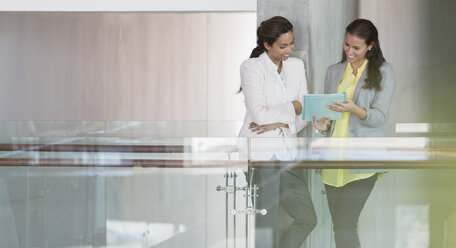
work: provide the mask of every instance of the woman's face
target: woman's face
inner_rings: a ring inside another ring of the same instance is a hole
[[[287,60],[294,48],[294,38],[293,34],[290,30],[288,33],[285,33],[279,36],[277,40],[271,45],[273,46],[268,45],[265,41],[264,45],[267,50],[267,53],[273,62],[277,65],[279,65],[281,61]]]
[[[352,64],[356,64],[361,63],[365,60],[367,51],[371,49],[372,49],[372,43],[371,45],[367,45],[365,39],[360,38],[349,33],[346,33],[344,44],[343,48],[348,62]]]

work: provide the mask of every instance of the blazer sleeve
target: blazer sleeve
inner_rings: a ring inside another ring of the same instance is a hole
[[[335,69],[332,68],[335,66],[329,66],[327,70],[325,75],[324,90],[324,94],[329,94],[334,93],[336,92],[331,92],[332,75],[333,73],[331,72]]]
[[[256,123],[260,125],[282,122],[280,123],[290,123],[295,121],[296,117],[294,108],[292,102],[288,102],[274,106],[268,106],[266,96],[264,93],[264,86],[266,74],[264,71],[264,67],[259,62],[249,59],[242,64],[240,69],[242,89],[245,97],[246,110],[250,113]]]
[[[299,62],[298,68],[300,77],[299,93],[297,101],[298,100],[301,104],[301,106],[304,106],[303,100],[303,96],[307,94],[308,94],[307,80],[306,77],[304,64],[302,60],[298,60]],[[296,132],[292,129],[292,135],[297,133],[299,132],[307,126],[309,122],[302,119],[302,115],[296,115],[295,121],[296,129],[295,128]]]
[[[361,120],[361,124],[366,126],[373,127],[377,127],[383,125],[389,114],[389,109],[390,105],[393,95],[396,83],[392,66],[385,62],[384,66],[381,68],[382,78],[381,85],[382,91],[376,91],[374,98],[370,107],[366,109],[367,115],[365,120]]]

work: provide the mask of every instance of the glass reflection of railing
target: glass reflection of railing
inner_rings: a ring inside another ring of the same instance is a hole
[[[275,139],[249,139],[251,160],[249,166],[255,168],[276,168],[287,167],[312,168],[382,168],[386,169],[419,168],[456,168],[456,139],[446,138],[425,138],[410,138],[336,138],[273,140]]]
[[[300,138],[279,139],[275,138],[163,138],[112,138],[90,137],[56,138],[30,137],[12,137],[8,138],[0,138],[0,165],[19,166],[77,166],[130,167],[215,167],[238,168],[245,166],[247,161],[251,167],[268,167],[295,166],[309,168],[331,168],[335,167],[358,168],[451,168],[455,166],[456,158],[456,139],[448,138],[422,138],[418,137],[406,138],[349,138],[345,139],[337,138],[318,138],[314,139]]]
[[[395,123],[394,130],[395,136],[404,137],[456,137],[456,123],[446,122],[437,122],[435,123]]]
[[[238,144],[243,141],[235,138],[204,138],[136,139],[114,138],[85,138],[81,137],[71,138],[38,138],[34,137],[26,138],[22,137],[16,138],[0,138],[0,165],[19,166],[77,166],[82,167],[87,166],[118,167],[228,167],[240,167],[246,164],[239,159]]]
[[[172,138],[195,137],[236,137],[242,125],[242,121],[0,121],[0,137],[89,137],[142,138],[146,137],[153,138]]]

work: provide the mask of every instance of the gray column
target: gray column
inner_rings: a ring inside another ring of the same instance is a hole
[[[277,15],[287,18],[294,26],[295,48],[293,56],[301,58],[304,62],[306,66],[306,70],[308,70],[309,52],[309,25],[310,21],[309,14],[309,0],[258,0],[257,13],[258,26],[263,21]]]
[[[293,23],[296,47],[293,56],[301,58],[305,63],[308,85],[310,93],[323,93],[324,87],[324,80],[327,67],[332,64],[339,62],[342,54],[342,48],[345,32],[345,28],[350,22],[358,17],[358,0],[258,0],[257,13],[257,18],[258,24],[267,19],[273,16],[280,15],[285,17]],[[309,179],[310,189],[317,214],[318,221],[318,225],[309,237],[307,243],[307,247],[330,247],[331,239],[331,221],[325,195],[320,194],[323,187],[320,177],[312,171],[309,175]],[[289,222],[291,218],[282,217],[284,212],[279,208],[278,230],[279,236],[281,231]],[[299,135],[311,137],[313,133],[310,127]],[[256,240],[264,240],[257,236]],[[264,197],[265,192],[259,197]],[[277,185],[279,184],[277,177]]]
[[[358,14],[358,0],[345,0],[339,1],[327,0],[258,0],[257,17],[258,25],[262,21],[274,16],[279,15],[286,17],[293,23],[296,46],[295,51],[293,55],[302,59],[305,63],[308,79],[309,88],[311,93],[322,93],[326,68],[330,65],[339,61],[342,53],[342,43],[344,38],[345,28],[348,23],[357,18]]]

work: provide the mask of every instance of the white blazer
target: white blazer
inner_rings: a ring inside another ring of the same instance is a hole
[[[279,102],[284,97],[280,97],[283,88],[274,80],[277,76],[271,68],[268,63],[273,63],[265,52],[257,58],[251,58],[243,62],[240,69],[242,90],[245,97],[246,112],[243,125],[239,133],[239,137],[296,137],[296,134],[306,126],[308,122],[302,120],[302,115],[296,116],[292,102],[294,100],[299,100],[303,105],[303,95],[308,93],[304,64],[301,59],[289,57],[282,65],[282,69],[285,76],[286,102]],[[263,133],[259,135],[249,129],[250,122],[254,122],[260,125],[275,123],[285,123],[289,125],[289,130],[281,135],[279,129]]]

